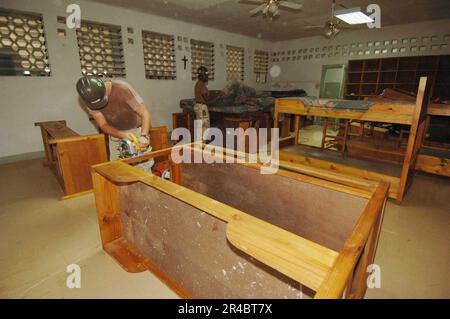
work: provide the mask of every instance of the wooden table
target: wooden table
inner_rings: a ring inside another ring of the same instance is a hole
[[[50,168],[54,173],[64,192],[62,199],[66,199],[92,191],[92,182],[90,168],[93,165],[102,163],[107,161],[107,157],[104,134],[81,136],[67,126],[66,121],[58,121],[39,122],[34,125],[40,127],[42,136],[45,153],[45,160],[44,165]]]

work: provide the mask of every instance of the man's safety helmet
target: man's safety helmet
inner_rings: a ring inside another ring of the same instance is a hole
[[[108,101],[108,97],[106,93],[106,88],[103,80],[97,77],[88,75],[90,76],[84,76],[77,81],[76,88],[79,94],[82,99],[90,109],[95,110],[101,109],[107,105]]]
[[[200,66],[197,71],[198,79],[202,81],[204,81],[208,80],[209,73],[207,68],[203,66]]]

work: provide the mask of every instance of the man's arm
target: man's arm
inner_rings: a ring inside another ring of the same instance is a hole
[[[150,145],[149,130],[151,127],[151,117],[150,113],[144,104],[139,104],[135,109],[135,110],[141,118],[141,137],[139,137],[139,142],[140,146],[145,148],[149,146]]]
[[[226,94],[222,91],[220,91],[214,92],[208,91],[204,93],[203,92],[202,96],[205,102],[208,102],[213,100],[217,98],[225,95]]]
[[[152,127],[151,122],[151,117],[150,113],[144,104],[140,104],[135,110],[141,118],[142,125],[141,128],[141,134],[144,135],[148,135],[149,133],[149,129]]]
[[[117,138],[122,139],[126,137],[126,133],[115,128],[109,125],[101,112],[97,112],[95,113],[91,113],[92,116],[96,122],[102,132],[109,135]]]

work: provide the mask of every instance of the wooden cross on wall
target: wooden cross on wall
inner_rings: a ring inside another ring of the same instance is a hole
[[[187,66],[188,59],[187,59],[185,55],[184,58],[182,60],[184,63],[184,70],[186,70]]]

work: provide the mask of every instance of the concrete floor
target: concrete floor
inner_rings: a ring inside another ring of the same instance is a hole
[[[175,294],[150,273],[130,274],[125,271],[101,250],[93,195],[89,195],[65,201],[57,200],[61,195],[59,185],[49,170],[43,167],[40,159],[0,165],[1,194],[0,198],[0,297],[5,298],[176,298]],[[392,202],[388,204],[376,261],[381,267],[382,274],[381,289],[368,290],[367,298],[450,298],[450,205],[450,179],[417,173],[414,182],[402,207]],[[81,289],[67,289],[66,284],[66,266],[74,263],[81,265]]]

